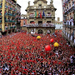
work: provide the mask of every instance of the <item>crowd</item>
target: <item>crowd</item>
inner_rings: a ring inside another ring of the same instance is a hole
[[[40,33],[41,39],[39,40],[37,40],[37,38],[32,36],[31,34],[27,34],[23,32],[19,32],[21,33],[14,33],[10,35],[2,37],[1,39],[0,37],[0,75],[75,75],[75,49],[74,51],[70,45],[68,45],[67,41],[63,38],[61,34],[56,34],[56,36],[48,34],[45,35],[41,34]],[[59,43],[59,47],[55,48],[51,42],[50,41],[51,38],[55,39],[54,40],[54,42],[58,42]],[[45,51],[45,47],[46,45],[50,45],[51,47],[51,51],[47,52]],[[36,35],[38,35],[37,33]]]

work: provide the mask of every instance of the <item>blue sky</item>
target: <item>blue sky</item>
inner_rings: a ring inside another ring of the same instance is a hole
[[[57,17],[60,17],[60,21],[63,21],[62,12],[62,0],[53,0],[53,5],[54,3],[55,8],[57,8],[57,10],[55,14],[56,19],[57,21]],[[28,1],[30,1],[30,5],[33,5],[34,0],[17,0],[17,2],[21,7],[21,14],[26,14],[25,8],[26,9],[28,5]],[[50,4],[50,1],[52,0],[47,0],[48,3],[46,4]]]

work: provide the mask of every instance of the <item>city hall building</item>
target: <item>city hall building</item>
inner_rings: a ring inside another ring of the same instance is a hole
[[[30,1],[28,2],[28,6],[25,11],[27,12],[26,18],[27,20],[27,25],[24,25],[22,28],[22,30],[25,30],[30,33],[31,31],[35,32],[34,31],[37,33],[47,33],[47,31],[50,31],[51,33],[55,32],[55,13],[56,9],[53,4],[53,0],[51,0],[50,4],[48,5],[47,6],[47,1],[45,0],[34,0],[34,5],[32,6],[30,6]]]

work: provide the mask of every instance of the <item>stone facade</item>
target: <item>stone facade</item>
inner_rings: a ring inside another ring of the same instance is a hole
[[[34,0],[34,5],[32,6],[30,6],[30,0],[28,3],[28,7],[26,9],[27,13],[26,17],[27,21],[27,25],[23,26],[22,25],[22,30],[25,30],[29,33],[32,31],[36,33],[42,33],[46,34],[48,32],[52,33],[55,32],[55,13],[56,9],[53,4],[53,0],[51,0],[50,4],[48,5],[47,6],[47,1],[45,0]],[[24,16],[23,14],[22,16]]]
[[[53,3],[53,1],[50,2],[50,5],[47,5],[47,1],[45,0],[38,0],[40,1],[36,0],[34,1],[34,5],[32,6],[30,6],[30,2],[28,2],[28,6],[26,10],[27,12],[27,24],[30,24],[31,22],[38,23],[48,23],[46,22],[51,23],[55,23],[55,14],[56,8],[54,8]],[[40,18],[40,13],[42,16],[42,18]],[[45,15],[46,16],[43,16],[43,12]],[[36,15],[36,16],[35,17],[35,15]]]
[[[29,32],[27,33],[31,33],[31,31],[35,31],[33,32],[40,34],[40,33],[43,34],[41,33],[45,34],[49,31],[51,32],[49,33],[54,33],[55,31],[55,27],[24,27],[23,25],[22,30]]]

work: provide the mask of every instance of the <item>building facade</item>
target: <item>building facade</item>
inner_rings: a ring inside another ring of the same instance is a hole
[[[18,11],[17,7],[18,9],[17,5],[18,7],[17,2],[16,0],[0,0],[0,32],[3,34],[7,34],[13,32],[15,32],[16,28],[17,21],[17,17],[18,17],[20,16],[16,14],[20,13],[20,11]]]
[[[55,22],[55,32],[62,32],[63,26],[63,22],[61,21],[60,20],[59,16]]]
[[[71,46],[72,44],[72,47],[75,43],[75,0],[62,0],[63,10],[63,36],[67,39]]]
[[[17,5],[17,9],[16,18],[16,28],[19,29],[21,28],[21,12],[20,14],[21,7],[18,3]]]
[[[39,30],[41,34],[42,32],[45,33],[46,33],[47,29],[52,32],[56,31],[55,30],[55,25],[54,27],[55,21],[55,13],[56,9],[53,4],[53,0],[51,0],[50,4],[48,5],[47,6],[47,1],[45,0],[34,0],[34,5],[32,6],[30,6],[30,2],[28,2],[28,6],[26,10],[27,12],[27,18],[26,16],[27,20],[27,24],[30,26],[27,26],[28,32],[36,30],[34,31],[37,33],[39,33]],[[24,29],[24,28],[23,27],[23,29]],[[51,30],[51,28],[52,28],[52,29]],[[54,31],[51,31],[52,30]]]
[[[53,1],[54,0],[51,0],[50,4],[48,5],[47,6],[47,1],[45,0],[34,0],[34,5],[32,6],[30,6],[30,2],[28,2],[28,6],[26,10],[27,12],[27,22],[28,24],[33,23],[39,24],[40,23],[55,23],[55,14],[56,8],[54,8]]]
[[[27,25],[27,15],[22,14],[21,17],[21,28],[23,25]]]

